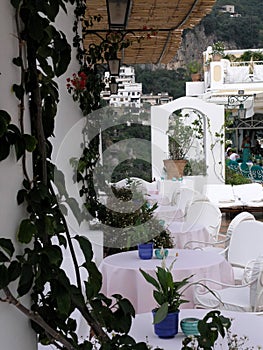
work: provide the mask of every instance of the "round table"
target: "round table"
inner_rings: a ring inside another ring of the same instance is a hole
[[[182,341],[185,337],[179,327],[179,332],[173,339],[161,339],[154,334],[152,322],[152,313],[144,313],[142,314],[137,314],[133,323],[129,334],[138,342],[142,341],[147,343],[151,346],[156,347],[158,346],[165,350],[180,350],[182,346]],[[239,338],[246,335],[249,339],[245,342],[246,346],[241,349],[247,349],[246,345],[257,350],[257,346],[263,346],[263,337],[260,330],[263,328],[263,315],[260,316],[255,314],[226,311],[222,311],[221,314],[226,317],[233,318],[231,328],[233,334],[237,334]],[[187,317],[194,317],[202,319],[210,310],[204,309],[182,309],[180,312],[180,319]],[[229,349],[226,344],[226,339],[218,338],[215,350]]]
[[[162,260],[155,258],[148,260],[141,260],[138,256],[138,251],[130,251],[108,256],[102,262],[99,268],[103,276],[102,292],[109,297],[116,293],[128,298],[134,306],[136,313],[150,312],[156,305],[152,295],[153,293],[153,288],[144,278],[139,270],[140,267],[145,271],[154,276],[156,267],[161,265]],[[190,281],[196,281],[203,278],[211,278],[226,283],[234,284],[233,273],[231,265],[227,262],[223,256],[213,252],[208,252],[196,250],[180,249],[169,249],[169,254],[166,260],[166,266],[169,267],[174,260],[177,253],[178,255],[172,269],[175,282],[181,280],[194,274]],[[194,306],[193,299],[193,286],[191,286],[185,291],[184,296],[188,303],[182,304],[181,308],[191,308]]]
[[[184,222],[177,222],[175,221],[165,226],[170,232],[175,246],[177,247],[175,248],[183,248],[186,243],[193,240],[198,241],[209,242],[210,238],[209,233],[205,227],[199,224],[191,224]]]

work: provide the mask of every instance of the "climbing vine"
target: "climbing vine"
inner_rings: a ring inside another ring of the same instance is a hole
[[[92,340],[78,338],[76,321],[72,316],[73,311],[78,310],[82,317],[91,328],[102,349],[113,349],[121,347],[135,349],[147,349],[146,344],[142,343],[137,344],[128,334],[134,313],[134,309],[128,300],[118,296],[114,302],[100,293],[102,278],[93,260],[92,248],[88,239],[78,235],[71,237],[65,217],[61,211],[54,189],[54,175],[55,165],[51,163],[52,147],[49,137],[53,136],[55,119],[59,100],[59,89],[55,79],[65,73],[71,58],[71,48],[64,33],[55,28],[54,23],[60,11],[66,12],[68,4],[75,5],[77,17],[84,9],[84,1],[66,0],[38,1],[29,0],[10,0],[16,20],[19,55],[13,59],[13,63],[20,69],[20,82],[13,85],[13,91],[19,102],[19,127],[14,125],[8,112],[0,110],[0,160],[6,159],[9,155],[11,148],[14,148],[18,160],[22,159],[24,178],[20,180],[22,185],[17,194],[17,203],[27,208],[27,216],[20,222],[17,238],[21,246],[20,255],[15,254],[15,242],[6,238],[0,238],[0,288],[3,293],[0,300],[14,306],[29,319],[38,337],[38,341],[44,344],[52,344],[60,349],[79,349],[83,350],[92,348]],[[62,266],[64,248],[68,248],[71,254],[76,280],[75,285],[71,282]],[[84,65],[83,71],[92,69],[94,80],[89,80],[91,91],[89,106],[90,110],[96,108],[99,102],[97,91],[95,68]],[[81,267],[88,274],[85,283],[80,279],[80,269],[73,246],[73,241],[78,243],[85,260]],[[31,127],[31,134],[24,133],[25,110],[28,101]],[[31,309],[22,304],[21,297],[30,294],[32,302]],[[25,157],[32,157],[32,172],[27,169]],[[10,283],[17,283],[16,296],[11,292]],[[114,337],[109,337],[110,332],[114,332]],[[26,247],[22,251],[22,243]]]

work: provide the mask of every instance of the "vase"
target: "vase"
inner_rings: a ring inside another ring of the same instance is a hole
[[[156,249],[155,250],[155,254],[156,258],[161,259],[165,258],[164,257],[166,258],[168,255],[168,249],[163,249],[163,253],[160,248]]]
[[[141,243],[143,244],[138,244],[138,254],[140,258],[144,260],[151,259],[153,255],[153,248],[154,244],[152,243]]]
[[[156,335],[160,338],[172,338],[178,333],[179,315],[179,311],[174,312],[168,313],[164,320],[159,323],[155,324],[154,325],[154,331]],[[156,311],[154,310],[152,312],[154,318],[154,316]]]
[[[165,168],[166,168],[167,175],[167,179],[170,180],[174,179],[172,178],[176,178],[178,179],[183,177],[184,173],[184,169],[187,162],[187,160],[181,159],[177,160],[169,159],[165,159],[167,160],[163,160]]]
[[[198,330],[198,325],[199,319],[197,318],[192,317],[188,317],[181,320],[180,324],[182,331],[183,332],[185,336],[196,336],[200,335],[199,331]]]

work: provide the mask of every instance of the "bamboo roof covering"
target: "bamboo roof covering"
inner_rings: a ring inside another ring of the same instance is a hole
[[[126,30],[134,33],[126,35],[132,40],[132,45],[127,48],[122,50],[122,64],[141,64],[150,63],[155,64],[162,63],[167,64],[172,60],[181,44],[181,38],[183,30],[187,28],[192,28],[199,23],[202,18],[210,12],[216,0],[146,0],[142,1],[138,0],[133,0]],[[99,31],[101,36],[106,36],[108,29],[108,20],[107,9],[105,0],[87,0],[86,18],[99,14],[103,19],[99,22],[93,22],[92,31]],[[98,43],[99,38],[94,34],[89,34],[85,36],[84,43],[86,47],[93,42]],[[150,28],[157,33],[147,38],[147,32]],[[136,39],[140,37],[145,37],[138,43]]]

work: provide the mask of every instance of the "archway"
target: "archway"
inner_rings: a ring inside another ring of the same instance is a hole
[[[151,131],[152,153],[152,174],[155,179],[160,179],[163,168],[163,161],[169,152],[168,147],[168,135],[167,135],[169,116],[176,110],[192,109],[197,111],[206,117],[208,122],[204,131],[205,147],[207,171],[206,183],[217,183],[224,182],[224,167],[225,163],[224,158],[224,144],[223,139],[219,140],[216,135],[222,130],[224,123],[224,106],[206,102],[196,97],[181,97],[169,103],[159,106],[153,106],[151,109]]]

